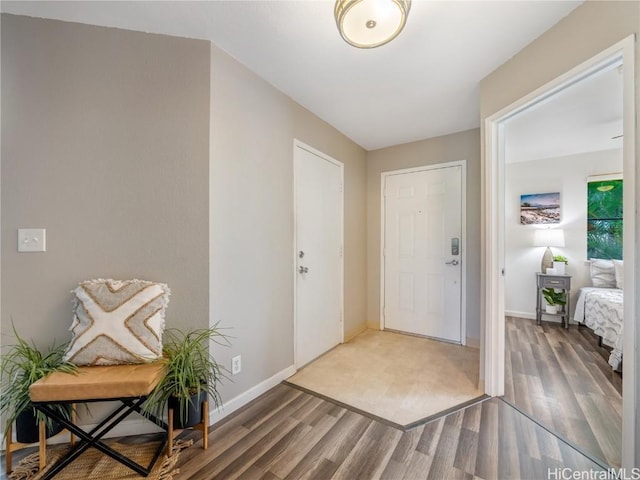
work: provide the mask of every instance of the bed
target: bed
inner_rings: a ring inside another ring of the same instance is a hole
[[[585,325],[601,338],[601,343],[612,348],[608,362],[614,370],[619,370],[621,365],[623,350],[623,299],[624,277],[624,265],[622,260],[589,258],[590,274],[592,286],[581,288],[579,296],[574,313],[574,320]]]
[[[617,288],[583,287],[580,292],[574,314],[574,320],[584,324],[602,339],[602,343],[612,348],[608,362],[614,370],[618,370],[622,359],[623,339],[623,290]]]

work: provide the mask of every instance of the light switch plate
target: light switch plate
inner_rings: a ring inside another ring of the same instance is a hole
[[[42,228],[37,228],[35,229],[18,229],[18,252],[46,252],[46,230]]]

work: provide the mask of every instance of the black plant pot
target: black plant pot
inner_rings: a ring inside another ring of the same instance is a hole
[[[190,400],[188,400],[176,397],[170,397],[168,401],[168,407],[173,410],[173,429],[182,429],[192,427],[198,424],[202,421],[202,403],[207,400],[207,391],[202,391],[198,394],[191,395]],[[182,419],[183,403],[188,403],[187,408],[187,414],[186,419]]]
[[[36,415],[32,408],[27,408],[18,415],[16,419],[16,440],[21,443],[35,443],[39,441],[39,427]],[[64,427],[57,422],[52,421],[51,426],[46,429],[46,437],[48,438],[62,431]]]

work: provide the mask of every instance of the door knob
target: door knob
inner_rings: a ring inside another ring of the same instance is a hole
[[[457,259],[455,259],[449,262],[445,262],[445,264],[450,265],[451,265],[455,266],[459,264],[459,263]]]
[[[308,267],[300,266],[298,271],[302,274],[303,273],[308,273]]]

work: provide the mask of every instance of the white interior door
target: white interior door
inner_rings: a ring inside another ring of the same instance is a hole
[[[296,249],[295,254],[296,284],[296,366],[301,367],[340,343],[343,337],[342,316],[342,301],[343,269],[342,252],[343,230],[343,195],[342,191],[343,165],[299,143],[294,150],[295,174],[295,223]]]
[[[384,175],[384,224],[383,251],[384,271],[383,316],[385,328],[428,336],[453,342],[462,342],[462,265],[463,251],[462,196],[463,165],[457,165]]]

